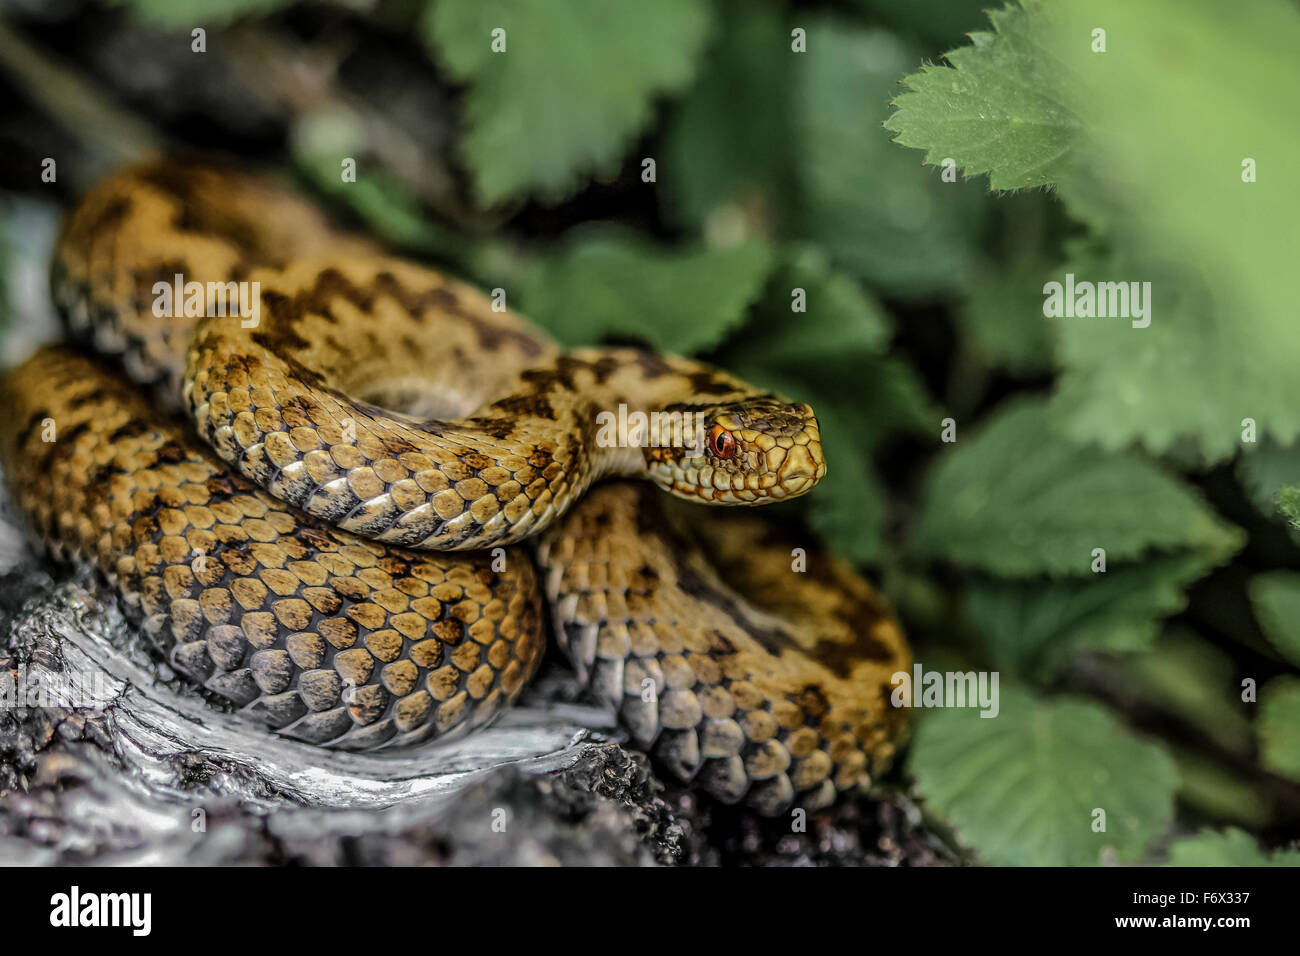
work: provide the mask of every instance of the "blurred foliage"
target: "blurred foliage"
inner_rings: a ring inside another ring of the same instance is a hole
[[[1300,347],[1292,293],[1275,278],[1285,273],[1300,237],[1295,124],[1269,121],[1300,111],[1300,91],[1285,53],[1300,37],[1296,10],[1281,1],[1251,4],[1248,13],[1224,4],[1157,1],[1136,5],[1117,0],[1028,4],[992,13],[996,31],[972,35],[973,46],[949,54],[950,67],[930,67],[909,78],[889,124],[902,144],[924,148],[931,163],[948,156],[969,174],[988,173],[994,189],[1058,185],[1069,210],[1090,226],[1090,242],[1075,246],[1062,271],[1117,279],[1137,274],[1150,281],[1163,319],[1135,338],[1121,322],[1063,321],[1060,355],[1066,370],[1055,404],[1070,434],[1114,448],[1137,441],[1155,452],[1167,452],[1178,438],[1191,437],[1208,461],[1232,456],[1245,416],[1286,445],[1300,435],[1300,411],[1290,379]],[[1264,165],[1258,182],[1242,182],[1243,161]],[[1095,50],[1097,28],[1107,31],[1107,49]],[[1178,83],[1160,81],[1168,71],[1177,71]],[[1245,109],[1238,90],[1252,91]]]
[[[1300,13],[1284,0],[1230,6],[1210,0],[1025,0],[983,13],[977,0],[855,0],[811,6],[773,0],[416,0],[303,4],[285,0],[115,0],[117,13],[191,65],[189,29],[203,24],[257,92],[290,89],[275,107],[285,132],[247,150],[258,161],[285,162],[346,214],[399,248],[470,275],[571,344],[637,340],[692,354],[817,408],[830,470],[815,494],[773,513],[801,517],[832,551],[888,579],[923,661],[1003,673],[1000,715],[988,720],[969,710],[922,710],[906,765],[929,811],[948,819],[978,861],[1045,864],[1157,859],[1158,838],[1188,825],[1239,823],[1278,842],[1300,834],[1300,596],[1300,489],[1300,329],[1287,276],[1300,243],[1300,86],[1292,52],[1300,40]],[[1044,318],[1044,282],[1078,279],[1152,282],[1152,324],[1139,330],[1123,319]],[[1269,859],[1249,832],[1233,829],[1175,841],[1170,862],[1261,864]],[[177,141],[239,150],[241,137],[175,123],[176,109],[151,116]],[[392,48],[403,52],[392,102],[364,94]],[[275,39],[275,59],[299,51],[289,70],[271,72],[249,39]],[[340,158],[358,157],[357,181],[340,181]],[[122,100],[147,113],[149,96],[134,85]],[[1242,679],[1259,684],[1258,705],[1243,698]],[[1295,862],[1297,851],[1277,850],[1270,863]],[[957,441],[940,440],[951,417]]]
[[[1261,710],[1258,720],[1258,731],[1262,763],[1278,774],[1300,781],[1300,676],[1285,675],[1268,682],[1261,691]]]
[[[1243,706],[1232,659],[1225,651],[1192,632],[1175,627],[1164,634],[1151,650],[1128,659],[1125,668],[1114,678],[1125,686],[1126,690],[1146,706],[1178,718],[1192,728],[1205,741],[1211,741],[1225,752],[1247,755],[1252,747],[1251,723]]]
[[[1273,571],[1255,576],[1250,583],[1250,595],[1257,619],[1273,646],[1293,665],[1300,668],[1300,573],[1285,571]]]

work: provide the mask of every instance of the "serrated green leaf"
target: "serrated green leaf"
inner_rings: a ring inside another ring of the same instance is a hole
[[[680,248],[656,245],[633,233],[620,229],[588,228],[571,237],[560,251],[535,263],[525,272],[521,294],[523,310],[568,345],[595,345],[604,337],[639,337],[666,351],[685,354],[715,346],[744,318],[747,307],[759,295],[771,264],[771,252],[761,243],[749,242],[727,247]]]
[[[966,567],[1009,577],[1088,574],[1095,549],[1105,549],[1108,563],[1135,560],[1151,550],[1202,549],[1212,562],[1221,560],[1241,546],[1243,533],[1219,519],[1180,481],[1139,457],[1123,453],[1105,453],[1071,443],[1052,431],[1044,404],[1036,398],[1010,402],[994,413],[972,437],[959,433],[956,445],[940,458],[926,482],[921,514],[912,539],[913,548],[923,556],[948,559]]]
[[[1300,866],[1300,850],[1275,850],[1270,855],[1263,852],[1254,837],[1239,828],[1228,828],[1222,832],[1202,831],[1194,836],[1178,840],[1170,846],[1169,866],[1189,866],[1206,867],[1229,866]]]
[[[1159,633],[1162,619],[1179,612],[1186,606],[1185,586],[1206,573],[1210,563],[1201,551],[1153,555],[1141,563],[1113,566],[1091,577],[1060,580],[1007,581],[981,578],[971,582],[967,603],[973,620],[998,666],[1045,681],[1069,664],[1080,650],[1131,652],[1149,649]]]
[[[1291,290],[1276,278],[1287,273],[1294,248],[1300,247],[1300,178],[1292,174],[1300,140],[1296,125],[1272,121],[1300,110],[1300,89],[1287,51],[1300,42],[1300,22],[1283,2],[1253,4],[1246,16],[1211,1],[1062,0],[991,13],[997,30],[952,55],[954,68],[929,68],[909,80],[917,91],[900,96],[890,126],[901,131],[899,143],[929,147],[932,162],[947,153],[972,170],[989,169],[995,188],[1058,182],[1070,212],[1088,223],[1106,248],[1064,268],[1090,281],[1151,281],[1151,325],[1137,330],[1113,320],[1076,320],[1062,324],[1058,357],[1065,370],[1054,407],[1062,426],[1075,438],[1115,449],[1135,443],[1163,455],[1192,443],[1206,464],[1224,460],[1238,450],[1243,419],[1256,421],[1259,432],[1290,444],[1300,433],[1300,406],[1290,388],[1300,351]],[[1244,181],[1242,165],[1272,166],[1276,175]],[[1179,83],[1168,83],[1170,49],[1179,49]],[[1109,48],[1098,53],[1092,33],[1103,24]],[[1243,106],[1239,90],[1255,91]]]
[[[890,336],[890,322],[882,307],[850,275],[834,270],[824,253],[815,246],[793,245],[782,249],[765,289],[742,333],[729,340],[725,350],[728,363],[767,366],[791,374],[824,375],[823,366],[827,360],[846,355],[860,357],[882,353]]]
[[[1051,278],[1063,284],[1070,273],[1077,281],[1150,282],[1148,327],[1136,328],[1125,318],[1044,318],[1055,327],[1058,359],[1065,368],[1052,403],[1056,418],[1073,438],[1114,449],[1136,442],[1155,454],[1169,453],[1180,440],[1193,438],[1206,461],[1227,459],[1243,447],[1244,420],[1256,421],[1260,433],[1292,434],[1291,418],[1300,414],[1289,377],[1262,375],[1254,346],[1241,335],[1248,327],[1226,303],[1216,301],[1212,288],[1185,266],[1145,253],[1123,258],[1112,249],[1074,244],[1068,262]],[[1282,416],[1271,411],[1286,408]]]
[[[1261,762],[1275,773],[1300,781],[1300,678],[1285,674],[1268,682],[1259,693],[1259,714],[1257,725],[1260,747]]]
[[[1121,859],[1137,859],[1150,839],[1160,833],[1173,817],[1173,797],[1178,781],[1174,763],[1160,747],[1134,738],[1103,708],[1093,703],[1067,699],[1050,702],[1036,699],[1020,688],[1001,687],[999,716],[986,720],[970,709],[935,710],[921,720],[908,764],[929,807],[952,822],[963,841],[974,847],[983,862],[994,865],[1096,865],[1109,848]],[[1106,812],[1106,832],[1092,831],[1096,808]]]
[[[1276,496],[1277,507],[1296,528],[1300,528],[1300,486],[1293,486],[1279,489]]]
[[[651,17],[638,0],[571,0],[563,4],[542,4],[529,0],[439,0],[429,6],[422,28],[440,63],[469,88],[463,106],[467,129],[461,144],[479,201],[488,204],[527,194],[556,201],[574,190],[586,174],[606,175],[617,169],[623,151],[651,120],[654,98],[681,90],[690,81],[709,26],[708,6],[700,0],[659,0]],[[506,52],[492,51],[493,30],[505,30]]]
[[[894,142],[926,150],[926,164],[937,165],[949,157],[969,176],[988,172],[992,189],[1030,188],[1054,184],[1065,168],[1080,122],[1058,92],[1063,81],[1058,64],[1044,47],[1035,15],[1013,6],[988,13],[995,32],[970,35],[974,45],[950,51],[945,57],[952,66],[928,66],[903,80],[909,90],[893,100],[897,109],[885,126],[898,134]]]
[[[1285,571],[1274,571],[1256,575],[1249,583],[1249,593],[1257,620],[1271,643],[1283,656],[1295,666],[1300,667],[1300,573]]]

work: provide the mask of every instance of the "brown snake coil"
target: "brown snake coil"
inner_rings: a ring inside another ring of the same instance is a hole
[[[891,674],[910,668],[910,652],[885,603],[845,565],[812,553],[796,574],[792,548],[756,517],[673,501],[671,496],[719,504],[758,504],[806,493],[826,471],[813,412],[692,361],[631,349],[560,350],[542,333],[468,287],[336,230],[294,193],[242,170],[173,161],[137,165],[100,184],[72,212],[55,255],[53,294],[72,331],[118,363],[136,384],[68,347],[44,349],[1,382],[0,460],[20,510],[57,557],[96,564],[154,646],[178,670],[290,737],[351,750],[408,744],[479,727],[515,699],[538,665],[545,642],[543,593],[558,641],[593,694],[615,708],[632,738],[672,774],[729,803],[743,800],[765,813],[822,806],[887,765],[904,727],[889,699]],[[610,447],[597,423],[620,407],[648,415],[634,447]],[[216,307],[216,291],[258,288],[260,312],[231,315]],[[200,298],[187,320],[183,302],[157,310],[161,287],[199,282]],[[702,442],[668,441],[669,423],[693,422]],[[158,407],[188,409],[191,427]]]

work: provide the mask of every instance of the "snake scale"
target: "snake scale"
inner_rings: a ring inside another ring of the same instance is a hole
[[[886,603],[847,565],[814,552],[797,569],[791,544],[749,510],[699,507],[772,503],[808,492],[826,471],[814,413],[694,361],[631,348],[560,349],[548,336],[470,287],[333,226],[313,205],[279,182],[220,162],[165,159],[130,166],[91,189],[70,214],[54,255],[51,290],[77,345],[47,347],[0,380],[0,457],[13,497],[37,539],[57,558],[97,566],[147,640],[175,669],[285,736],[358,751],[445,738],[482,726],[516,698],[541,661],[549,626],[589,692],[616,710],[630,737],[670,773],[728,803],[743,801],[765,814],[823,806],[886,767],[905,729],[902,713],[889,705],[891,674],[910,668],[910,650]],[[666,414],[624,443],[601,442],[595,422],[618,407]],[[216,287],[260,289],[256,320],[215,307]],[[198,308],[156,309],[161,287],[181,279],[202,284]],[[701,424],[702,442],[659,442],[669,412]]]

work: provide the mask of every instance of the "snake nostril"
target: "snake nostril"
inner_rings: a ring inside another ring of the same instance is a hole
[[[786,459],[783,477],[809,477],[815,470],[813,459],[806,446],[797,445],[790,449]]]

